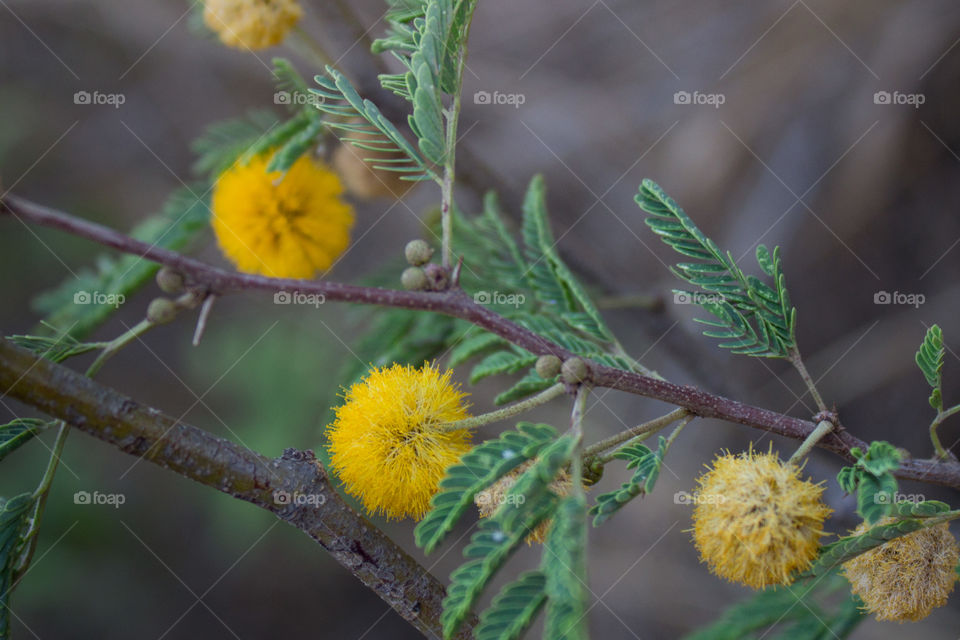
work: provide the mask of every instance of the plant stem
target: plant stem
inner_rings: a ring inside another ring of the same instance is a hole
[[[665,415],[621,432],[587,447],[584,451],[584,457],[594,456],[634,438],[640,436],[646,436],[666,427],[691,413],[686,408],[678,408]]]
[[[823,420],[818,423],[816,427],[804,440],[788,461],[788,463],[795,463],[804,458],[817,443],[820,440],[833,430],[836,426],[830,420]]]
[[[291,45],[294,49],[310,58],[323,69],[327,66],[336,67],[332,58],[320,44],[305,30],[300,25],[293,28],[294,39]]]
[[[577,448],[581,449],[583,440],[583,430],[582,426],[586,400],[589,393],[589,387],[581,384],[577,389],[575,400],[571,416],[571,431],[577,441]],[[584,492],[583,483],[583,465],[584,455],[579,452],[575,452],[570,463],[570,470],[571,476],[577,480],[573,486],[573,492],[582,494]]]
[[[789,360],[798,372],[808,389],[820,412],[829,412],[829,411],[820,394],[816,386],[814,381],[807,370],[797,349],[793,349],[790,354]]]
[[[87,370],[85,375],[92,378],[100,370],[107,360],[117,353],[121,349],[135,339],[156,325],[145,319],[108,343]]]
[[[937,432],[938,427],[948,418],[960,411],[960,405],[957,405],[947,410],[939,410],[937,415],[931,423],[929,430],[930,438],[936,453],[936,458],[943,460],[950,457],[949,451],[943,446],[941,441]]]
[[[487,413],[444,424],[437,427],[444,431],[451,431],[474,428],[520,414],[538,406],[542,405],[566,392],[564,383],[558,383],[541,392],[509,406]]]

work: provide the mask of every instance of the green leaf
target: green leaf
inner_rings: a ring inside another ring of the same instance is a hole
[[[538,357],[528,353],[522,354],[512,351],[499,351],[486,357],[472,369],[469,380],[472,385],[480,380],[493,375],[515,373],[534,364]]]
[[[942,398],[942,372],[945,351],[943,342],[942,329],[934,323],[927,331],[924,340],[916,354],[915,360],[933,391],[928,401],[935,410],[942,411],[943,407]]]
[[[845,537],[823,547],[813,565],[805,572],[797,576],[797,579],[812,576],[821,575],[836,568],[847,561],[888,541],[923,528],[923,519],[905,519],[888,524],[874,526],[863,534]]]
[[[34,418],[18,418],[0,426],[0,461],[37,435],[56,423]]]
[[[318,119],[312,119],[301,127],[280,146],[273,155],[267,167],[267,172],[286,172],[301,157],[309,153],[316,148],[317,141],[323,131],[324,123]]]
[[[586,586],[587,502],[581,490],[561,500],[547,537],[542,556],[541,570],[546,577],[545,588],[548,598],[547,603],[544,636],[553,640],[584,640],[588,638],[586,623],[586,605],[588,590]]]
[[[933,500],[927,500],[925,501],[917,502],[903,501],[897,502],[893,505],[892,514],[901,517],[923,518],[932,517],[950,511],[950,506],[944,502]]]
[[[843,467],[838,474],[837,479],[839,485],[844,492],[848,494],[854,493],[860,481],[860,475],[862,472],[858,467]]]
[[[870,445],[866,454],[858,460],[857,464],[870,473],[874,475],[881,475],[899,468],[902,457],[902,455],[898,449],[890,443],[883,441],[873,441]]]
[[[193,167],[195,173],[207,175],[212,181],[242,156],[249,155],[254,147],[260,149],[257,154],[279,143],[274,141],[267,147],[263,146],[272,135],[286,135],[287,130],[282,126],[278,127],[278,119],[275,114],[268,110],[249,111],[245,116],[217,122],[207,127],[203,134],[192,143],[192,148],[197,157]]]
[[[668,447],[666,438],[660,435],[658,449],[655,453],[645,445],[637,443],[623,447],[616,452],[614,458],[626,460],[628,469],[634,469],[634,474],[630,481],[621,485],[620,489],[612,492],[599,495],[596,503],[589,512],[594,516],[593,527],[599,526],[632,499],[639,495],[644,495],[651,492],[657,480],[662,463]]]
[[[432,509],[415,528],[416,544],[429,554],[441,543],[468,507],[473,504],[475,495],[526,461],[534,457],[548,444],[556,438],[556,431],[550,425],[521,422],[517,425],[517,430],[504,432],[496,439],[484,442],[474,447],[462,457],[459,463],[448,468],[436,494],[431,501]]]
[[[19,346],[29,350],[38,356],[56,363],[59,363],[73,356],[80,355],[100,348],[104,345],[93,343],[87,343],[79,342],[66,332],[56,331],[58,335],[54,337],[27,335],[19,335],[7,336],[8,340]],[[48,328],[55,331],[53,327]]]
[[[41,294],[33,301],[36,309],[46,314],[45,322],[53,327],[68,328],[71,335],[82,340],[118,309],[122,303],[153,276],[160,266],[136,255],[125,255],[118,258],[103,256],[98,259],[96,270],[81,270],[78,278],[70,277],[54,289]],[[132,237],[160,248],[176,251],[185,250],[197,236],[209,227],[208,184],[200,184],[176,190],[168,199],[161,212],[137,225],[130,233]]]
[[[506,404],[534,394],[543,391],[557,383],[559,376],[548,379],[541,378],[539,374],[533,369],[506,391],[500,393],[494,399],[494,404],[498,406]]]
[[[531,571],[523,574],[516,580],[506,585],[494,599],[491,605],[481,616],[478,624],[474,631],[475,640],[516,640],[521,637],[546,601],[545,584],[545,577],[540,571]]]
[[[34,503],[32,495],[28,493],[24,493],[7,500],[0,501],[0,638],[8,638],[10,631],[10,612],[9,605],[14,575],[23,545],[22,535],[27,524],[27,520]]]
[[[896,479],[889,473],[876,476],[868,473],[861,476],[857,496],[858,512],[868,524],[875,524],[890,513],[897,491],[898,485]]]
[[[445,638],[450,638],[457,630],[493,576],[533,529],[545,519],[551,517],[557,506],[558,498],[548,487],[563,466],[568,463],[577,441],[569,435],[560,437],[543,451],[532,466],[519,477],[508,493],[507,498],[492,516],[481,521],[463,553],[467,561],[452,573],[447,596],[444,600],[441,621]]]
[[[488,350],[495,347],[500,347],[506,344],[503,338],[492,333],[482,330],[474,336],[466,337],[462,340],[451,350],[448,363],[450,367],[455,367]]]

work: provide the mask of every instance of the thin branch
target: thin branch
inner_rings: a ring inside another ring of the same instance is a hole
[[[489,309],[474,302],[471,296],[458,289],[440,292],[402,291],[352,285],[334,282],[282,279],[232,272],[210,266],[200,261],[134,239],[113,230],[31,202],[9,194],[0,203],[11,214],[21,221],[62,230],[123,252],[133,254],[180,271],[197,286],[219,295],[240,290],[282,291],[323,294],[327,300],[380,305],[441,313],[467,321],[537,355],[555,354],[563,361],[574,355],[560,346],[518,325]],[[594,387],[604,387],[655,399],[686,409],[696,416],[717,419],[748,426],[802,441],[816,428],[816,423],[750,405],[697,389],[588,361],[588,383]],[[908,458],[895,473],[901,478],[960,488],[960,462]],[[855,461],[849,450],[856,447],[866,450],[868,444],[839,427],[818,442],[818,446],[838,454],[848,461]]]
[[[64,366],[44,360],[6,340],[0,338],[0,387],[7,394],[118,448],[195,481],[261,507],[309,535],[418,630],[433,638],[443,635],[439,621],[445,589],[443,584],[368,520],[344,502],[311,452],[286,451],[282,457],[270,460],[250,450],[186,424],[101,385]],[[458,638],[470,638],[475,620],[468,620]]]

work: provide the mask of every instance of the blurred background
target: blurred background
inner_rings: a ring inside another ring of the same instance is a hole
[[[464,96],[461,207],[476,211],[478,188],[498,188],[507,211],[516,217],[525,183],[537,172],[545,173],[559,250],[606,302],[608,321],[632,355],[669,378],[807,419],[816,409],[787,363],[730,356],[699,335],[692,306],[672,304],[671,254],[647,229],[632,197],[644,176],[658,181],[718,244],[750,264],[756,244],[781,245],[787,282],[799,315],[799,344],[826,400],[839,408],[845,427],[866,440],[886,439],[921,456],[930,455],[928,389],[912,358],[930,323],[942,325],[947,343],[944,401],[960,403],[960,283],[960,125],[955,116],[960,105],[960,4],[949,0],[894,0],[734,2],[483,0],[474,20]],[[37,558],[12,600],[16,638],[415,638],[415,632],[310,540],[261,511],[132,459],[80,433],[72,435],[50,500]],[[160,208],[170,192],[193,180],[190,144],[209,124],[256,107],[274,109],[270,57],[288,55],[308,78],[320,70],[309,58],[284,47],[255,53],[226,49],[197,24],[197,6],[178,0],[84,3],[61,0],[0,0],[0,182],[17,194],[125,231]],[[340,383],[333,372],[356,358],[350,350],[365,322],[344,306],[276,307],[266,295],[236,295],[216,303],[204,340],[194,349],[190,313],[150,333],[111,361],[98,380],[186,421],[275,457],[286,447],[317,448]],[[676,638],[710,621],[749,592],[708,575],[690,542],[690,507],[673,501],[721,448],[768,447],[770,436],[738,426],[698,420],[677,440],[653,495],[632,503],[605,526],[591,532],[591,629],[597,638]],[[90,243],[2,218],[0,331],[28,333],[41,316],[30,307],[35,296],[94,263],[101,251]],[[356,243],[329,277],[347,281],[374,276],[400,257],[404,241],[424,235],[421,220],[438,198],[426,185],[397,201],[357,199]],[[374,37],[384,32],[380,0],[346,0],[336,3],[305,1],[303,27],[368,86],[376,71],[342,9],[349,10]],[[599,390],[589,402],[588,429],[596,439],[666,412],[662,403]],[[955,638],[960,627],[960,595],[910,627],[866,621],[853,638]],[[844,497],[834,481],[839,459],[822,452],[813,454],[806,470],[827,482],[834,534],[855,527],[854,498]],[[0,466],[4,496],[33,488],[48,451],[36,441]],[[107,340],[137,322],[158,290],[150,283],[95,334]],[[423,562],[442,579],[458,564],[463,539]],[[486,409],[507,381],[495,378],[470,389],[476,410]],[[75,491],[124,494],[122,507],[74,504]],[[77,91],[123,95],[122,105],[75,104]],[[416,556],[411,523],[379,523]],[[956,492],[902,483],[902,492],[958,502]],[[558,402],[537,412],[536,419],[563,424],[567,411]],[[195,251],[203,260],[225,264],[208,234]],[[960,422],[946,422],[940,436],[958,452]],[[627,477],[612,467],[596,491],[608,491]],[[536,562],[533,548],[513,561],[517,567]],[[664,304],[623,307],[624,296]],[[774,447],[788,454],[797,444],[773,437]]]

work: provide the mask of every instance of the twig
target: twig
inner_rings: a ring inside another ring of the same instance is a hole
[[[565,383],[558,383],[535,395],[498,410],[449,423],[443,424],[439,428],[445,431],[452,431],[464,429],[470,429],[518,415],[543,404],[565,393]]]

